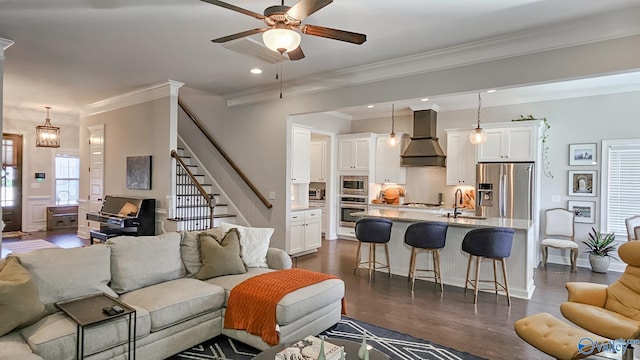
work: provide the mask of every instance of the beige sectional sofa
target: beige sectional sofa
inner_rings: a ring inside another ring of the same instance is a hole
[[[75,359],[76,323],[55,307],[54,302],[103,291],[136,308],[136,358],[141,359],[163,359],[218,335],[223,334],[261,349],[269,347],[261,338],[241,330],[223,329],[225,305],[232,288],[245,279],[263,273],[291,267],[291,260],[283,250],[269,247],[265,257],[267,267],[247,267],[245,273],[200,280],[195,278],[201,265],[199,261],[198,233],[166,233],[158,236],[112,238],[105,244],[69,249],[46,249],[14,255],[28,271],[37,288],[40,300],[44,305],[45,311],[35,323],[12,331],[0,337],[0,360],[27,359]],[[316,334],[334,325],[341,317],[341,300],[344,296],[344,283],[338,279],[330,279],[289,293],[278,304],[276,314],[281,343],[302,338],[310,334]],[[85,332],[85,358],[90,359],[126,359],[127,323],[123,318],[87,328]]]

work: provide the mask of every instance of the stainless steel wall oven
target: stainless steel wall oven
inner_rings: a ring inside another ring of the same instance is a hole
[[[359,218],[352,215],[352,214],[357,212],[361,212],[368,211],[367,198],[366,197],[344,195],[340,197],[340,226],[347,227],[355,227],[355,223]]]

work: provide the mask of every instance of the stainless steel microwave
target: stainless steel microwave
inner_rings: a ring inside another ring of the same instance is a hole
[[[340,193],[343,195],[351,195],[368,196],[368,176],[361,176],[345,175],[341,175],[340,178]]]

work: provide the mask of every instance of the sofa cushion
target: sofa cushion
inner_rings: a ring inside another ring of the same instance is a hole
[[[196,279],[182,278],[153,285],[123,294],[120,299],[126,303],[144,308],[149,312],[151,319],[151,331],[154,332],[195,317],[202,314],[219,310],[224,304],[224,291],[221,287],[208,284]]]
[[[266,257],[271,237],[274,231],[274,228],[261,228],[238,226],[240,225],[226,223],[222,223],[220,227],[225,233],[232,228],[237,228],[240,235],[240,242],[242,247],[241,254],[243,260],[247,267],[268,267]]]
[[[40,357],[34,354],[19,332],[14,332],[1,337],[0,338],[0,360],[26,360],[41,359]]]
[[[218,276],[240,274],[246,273],[247,269],[240,256],[240,245],[238,232],[235,228],[230,230],[220,238],[207,232],[198,233],[198,239],[200,254],[202,261],[202,267],[196,275],[196,279],[207,279]]]
[[[28,270],[36,284],[40,298],[49,314],[58,310],[53,303],[85,295],[103,292],[113,296],[118,295],[106,285],[111,281],[110,262],[110,249],[104,245],[94,245],[92,246],[68,249],[56,248],[39,250],[27,253],[18,253],[12,256],[18,257],[22,265]]]
[[[29,325],[40,319],[44,314],[44,306],[39,297],[37,288],[29,273],[18,261],[16,257],[11,257],[0,266],[0,319],[0,336],[7,334],[16,328]]]
[[[106,244],[111,248],[111,287],[119,294],[162,282],[182,278],[186,273],[180,255],[180,233],[170,232],[155,236],[142,236],[138,237],[128,236],[120,236],[109,239]]]
[[[248,268],[248,270],[246,273],[237,275],[228,275],[212,278],[205,281],[206,283],[216,285],[222,287],[225,291],[225,295],[224,306],[226,306],[229,295],[232,288],[241,282],[247,279],[257,275],[262,274],[269,272],[276,271],[271,269],[265,268]]]
[[[21,334],[35,353],[46,359],[74,359],[77,329],[76,322],[61,311],[47,316],[34,324],[21,330]],[[85,356],[97,353],[121,344],[126,344],[128,339],[128,315],[85,328],[84,352]],[[149,314],[144,308],[136,307],[136,338],[138,339],[148,335],[150,331],[150,321]]]

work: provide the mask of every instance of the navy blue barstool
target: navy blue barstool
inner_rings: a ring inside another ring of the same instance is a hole
[[[506,292],[507,299],[509,307],[511,305],[506,266],[505,259],[510,256],[514,234],[514,230],[505,228],[482,228],[469,231],[465,236],[462,243],[462,250],[470,254],[467,268],[465,284],[465,293],[470,284],[474,289],[474,303],[476,305],[479,287],[478,282],[493,282],[495,293],[498,294],[499,289]],[[480,280],[480,267],[482,258],[486,258],[493,261],[494,280]],[[469,274],[473,257],[476,257],[475,268],[475,279],[469,281]],[[497,282],[497,260],[501,263],[503,278],[503,283]]]
[[[356,262],[354,270],[354,276],[357,272],[358,268],[366,268],[369,272],[369,281],[372,280],[374,270],[387,268],[389,273],[389,277],[391,277],[390,265],[389,260],[388,243],[390,239],[392,224],[391,220],[380,218],[361,218],[356,221],[355,228],[355,233],[356,237],[359,241],[356,257]],[[381,263],[376,261],[376,245],[384,245],[386,260],[386,264]],[[361,247],[363,242],[369,244],[369,253],[367,261],[361,261]]]
[[[410,225],[405,232],[404,242],[411,247],[411,252],[409,269],[409,273],[408,277],[411,282],[411,289],[414,290],[415,282],[416,278],[423,279],[434,279],[436,286],[439,282],[441,292],[443,292],[443,286],[440,267],[440,249],[444,248],[446,241],[446,235],[449,224],[442,222],[418,222]],[[431,252],[433,263],[433,269],[416,269],[416,258],[419,252]],[[434,276],[417,276],[415,272],[432,272]]]

